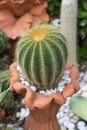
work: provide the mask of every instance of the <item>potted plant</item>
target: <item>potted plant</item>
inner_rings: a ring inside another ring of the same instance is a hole
[[[79,75],[78,69],[73,65],[66,65],[68,53],[67,50],[67,43],[65,37],[61,34],[59,32],[57,27],[56,27],[52,24],[47,24],[43,23],[35,26],[30,29],[26,33],[18,42],[16,50],[16,62],[11,65],[10,67],[11,75],[10,86],[10,90],[15,90],[16,92],[24,95],[24,100],[26,105],[29,109],[30,110],[30,114],[28,118],[26,120],[24,128],[26,130],[60,130],[60,127],[58,123],[56,115],[59,110],[60,106],[65,103],[68,96],[71,96],[79,90],[79,86],[77,82]]]

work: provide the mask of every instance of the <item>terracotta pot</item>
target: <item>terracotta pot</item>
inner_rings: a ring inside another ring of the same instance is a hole
[[[45,21],[49,21],[50,19],[50,17],[48,13],[47,12],[48,5],[46,1],[36,0],[0,0],[0,27],[6,34],[8,38],[14,40],[12,41],[16,40],[16,42],[18,37],[18,39],[24,34],[25,34],[28,29],[35,25]]]
[[[24,130],[60,130],[60,128],[57,120],[56,115],[59,109],[59,107],[56,103],[52,102],[51,102],[49,106],[49,107],[46,108],[42,110],[42,109],[35,108],[37,109],[33,110],[30,110],[30,114],[25,123],[25,125]]]
[[[4,110],[0,108],[0,121],[3,120],[3,119],[5,115],[5,111]]]
[[[45,2],[41,2],[41,3],[37,5],[33,8],[30,10],[30,13],[35,16],[40,16],[44,14],[45,12],[46,14],[46,10],[48,7],[48,5],[46,1]]]
[[[77,82],[78,76],[79,78],[79,73],[77,68],[72,65],[68,65],[66,68],[70,70],[70,77],[72,81],[69,85],[67,85],[63,91],[63,92],[55,94],[51,94],[50,96],[45,96],[40,94],[40,93],[32,91],[30,88],[24,85],[20,82],[20,79],[19,74],[16,69],[17,63],[15,63],[10,66],[11,76],[10,88],[11,90],[15,90],[16,92],[24,95],[24,101],[26,105],[29,109],[30,110],[30,114],[28,118],[26,120],[24,128],[26,130],[60,130],[60,128],[57,120],[56,115],[61,105],[65,103],[68,96],[69,97],[73,95],[73,94],[77,92],[80,88]]]
[[[10,0],[10,2],[15,3],[22,4],[26,1],[24,0]]]

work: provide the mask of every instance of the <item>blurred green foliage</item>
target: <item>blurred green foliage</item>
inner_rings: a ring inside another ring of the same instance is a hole
[[[78,34],[77,38],[78,42],[77,43],[77,48],[78,62],[79,64],[85,61],[87,61],[87,0],[78,0]],[[51,17],[52,16],[59,18],[60,17],[60,13],[61,1],[63,0],[47,0],[48,4],[48,11]]]
[[[8,41],[8,39],[6,35],[2,29],[0,27],[0,54],[4,51],[7,45]]]
[[[5,70],[1,72],[0,73],[0,97],[1,99],[4,94],[1,93],[5,92],[5,89],[6,91],[9,87],[10,83],[10,70]],[[8,94],[7,92],[6,94],[0,103],[0,107],[4,109],[5,110],[11,109],[14,105],[14,96],[13,92],[9,91],[8,90]]]
[[[81,63],[85,61],[87,61],[87,0],[78,0],[78,62]]]
[[[60,16],[60,8],[61,0],[46,0],[48,3],[48,13],[51,15],[49,16],[58,17]]]

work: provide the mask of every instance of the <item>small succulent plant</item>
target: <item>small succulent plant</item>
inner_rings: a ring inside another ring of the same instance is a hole
[[[7,69],[7,70],[2,71],[0,74],[0,87],[2,90],[3,91],[7,89],[8,89],[8,88],[10,84],[10,70]]]
[[[33,27],[22,37],[21,38],[18,42],[16,50],[16,57],[17,61],[21,68],[25,76],[27,81],[29,81],[30,84],[36,86],[37,89],[47,89],[56,88],[57,85],[59,80],[63,73],[63,71],[65,68],[66,63],[67,59],[68,52],[67,51],[67,43],[65,37],[60,33],[59,32],[58,28],[56,27],[52,24],[41,24]]]
[[[0,29],[0,53],[2,53],[6,47],[7,42],[8,44],[8,39],[6,35],[3,31],[4,30]]]
[[[9,91],[10,79],[10,70],[5,70],[1,72],[0,75],[0,107],[4,109],[5,110],[12,108],[14,104],[14,96],[13,92]]]

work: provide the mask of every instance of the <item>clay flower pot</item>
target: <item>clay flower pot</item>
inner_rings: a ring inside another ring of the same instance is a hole
[[[69,65],[65,68],[71,71],[70,72],[71,83],[64,88],[63,92],[54,94],[52,94],[49,96],[45,96],[37,92],[32,91],[29,87],[26,86],[21,83],[19,74],[16,69],[17,65],[17,63],[13,63],[10,67],[11,75],[10,89],[13,90],[15,90],[17,93],[25,95],[24,96],[24,100],[26,105],[29,109],[30,110],[30,114],[28,118],[26,120],[24,128],[26,130],[60,130],[60,127],[57,120],[56,115],[58,113],[60,106],[66,102],[67,97],[69,97],[71,96],[79,90],[80,88],[77,82],[78,76],[79,78],[79,73],[77,68],[76,67],[72,65]]]
[[[0,108],[0,121],[3,120],[3,119],[5,115],[5,111],[4,110]]]
[[[14,41],[15,39],[15,44],[18,39],[16,39],[20,37],[24,34],[25,34],[28,29],[35,25],[45,21],[50,21],[50,17],[48,13],[47,12],[48,5],[46,1],[34,0],[0,0],[0,27],[6,34],[8,38]],[[9,18],[9,22],[8,20]],[[13,46],[12,47],[13,49]]]

